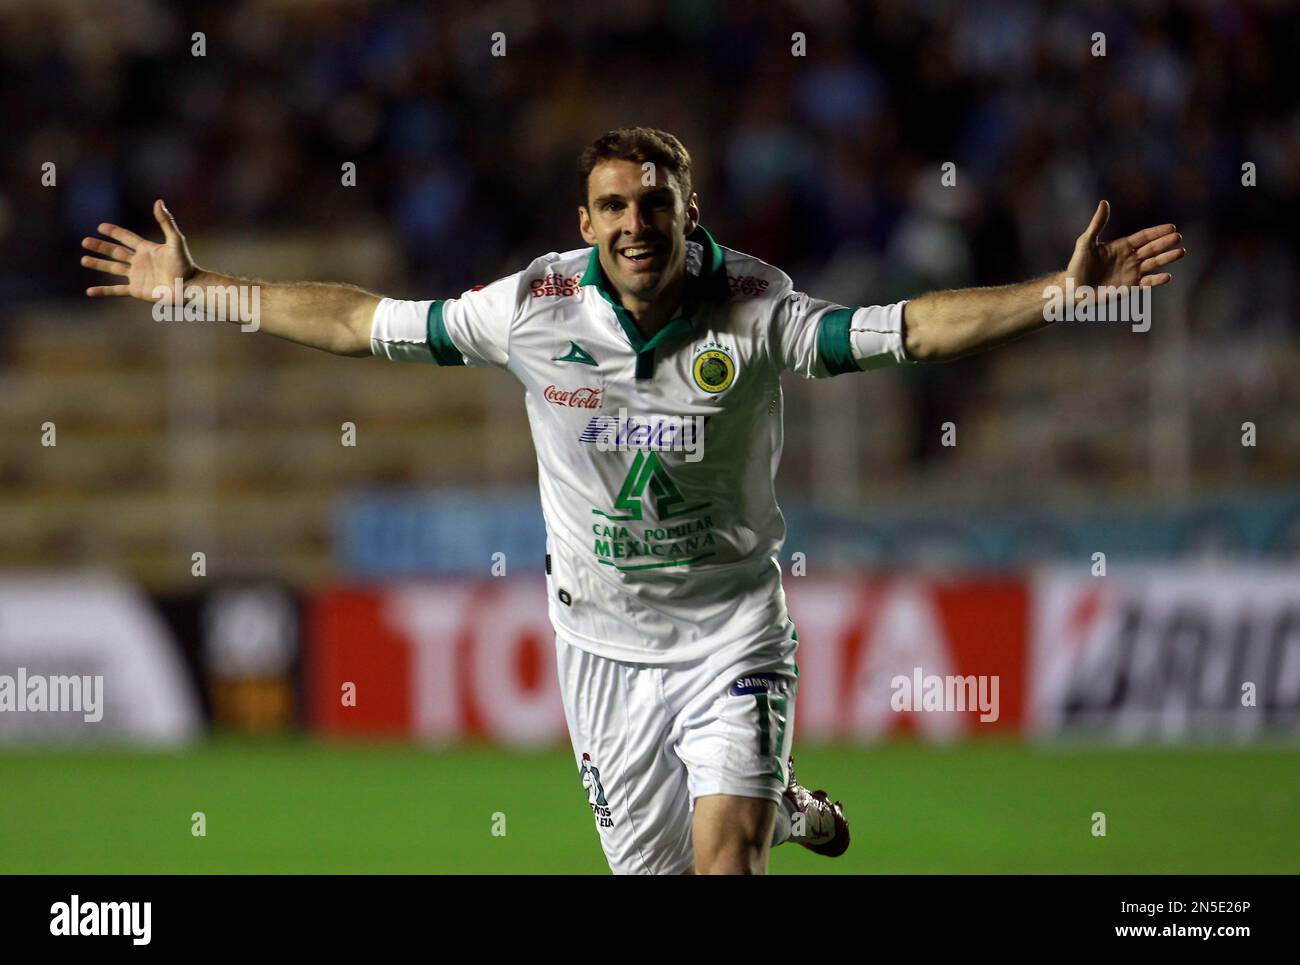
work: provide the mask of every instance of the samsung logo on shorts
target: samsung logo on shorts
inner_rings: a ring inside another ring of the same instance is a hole
[[[755,674],[738,678],[729,689],[729,693],[733,696],[750,695],[783,690],[783,683],[779,674]]]

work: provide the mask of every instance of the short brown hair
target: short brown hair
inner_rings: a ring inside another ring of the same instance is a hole
[[[591,171],[601,162],[612,160],[627,160],[642,163],[650,162],[676,176],[685,200],[689,200],[692,190],[691,158],[686,149],[674,135],[661,130],[644,127],[626,127],[607,132],[587,147],[580,157],[579,166],[581,206],[588,205],[588,182]]]

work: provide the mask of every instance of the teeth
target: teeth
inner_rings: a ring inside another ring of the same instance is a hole
[[[636,248],[634,249],[625,249],[623,253],[625,256],[632,257],[638,257],[650,254],[653,249],[645,248]]]

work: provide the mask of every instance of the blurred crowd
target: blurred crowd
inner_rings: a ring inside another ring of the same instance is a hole
[[[1295,333],[1300,306],[1300,97],[1287,65],[1300,49],[1296,4],[1259,2],[1032,3],[1027,0],[769,3],[728,0],[594,4],[285,2],[177,5],[145,0],[92,4],[44,0],[0,7],[0,110],[8,136],[0,201],[0,293],[7,304],[76,294],[94,277],[77,265],[78,239],[103,220],[147,227],[151,199],[164,196],[187,232],[385,229],[399,237],[406,296],[441,297],[517,269],[539,253],[577,247],[575,161],[584,144],[615,125],[648,124],[677,132],[694,156],[704,222],[720,242],[776,263],[817,294],[872,304],[942,286],[1001,283],[1061,267],[1100,196],[1113,203],[1111,234],[1174,220],[1201,259],[1189,308],[1197,330]],[[42,163],[57,164],[58,190],[41,187]],[[356,187],[340,185],[344,163],[356,164]],[[943,163],[954,163],[955,187],[940,184]],[[1246,163],[1254,165],[1254,187],[1241,183]]]
[[[721,243],[780,265],[803,290],[845,304],[883,304],[941,287],[1003,284],[1062,268],[1100,197],[1113,203],[1108,236],[1175,221],[1189,252],[1156,302],[1152,336],[1122,336],[1110,325],[1068,325],[991,353],[820,386],[788,385],[783,491],[825,507],[996,505],[1182,501],[1221,489],[1291,488],[1300,470],[1300,341],[1300,89],[1287,65],[1300,47],[1300,4],[1263,1],[1186,0],[1140,3],[914,0],[892,3],[627,0],[623,3],[366,3],[360,0],[260,0],[234,4],[13,0],[0,6],[0,110],[9,141],[0,168],[0,365],[28,390],[31,411],[49,366],[14,323],[28,307],[76,326],[106,317],[80,294],[102,278],[79,265],[79,239],[107,220],[159,237],[148,210],[165,197],[204,266],[270,278],[357,282],[398,298],[444,298],[519,269],[543,252],[578,248],[576,156],[597,135],[620,125],[648,125],[674,131],[692,152],[704,223]],[[522,448],[519,466],[482,468],[477,482],[516,478],[533,464]],[[21,429],[6,450],[13,473],[30,463]],[[938,427],[962,424],[961,448],[946,447]],[[483,410],[496,432],[510,424],[502,408]],[[430,401],[390,417],[434,417]],[[1248,419],[1258,432],[1258,446],[1241,442]],[[279,357],[257,341],[268,373]],[[231,437],[231,454],[252,445]]]

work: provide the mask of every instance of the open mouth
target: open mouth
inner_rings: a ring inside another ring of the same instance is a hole
[[[652,265],[658,259],[658,250],[652,246],[631,246],[620,250],[619,255],[629,264],[636,267],[644,267]]]

